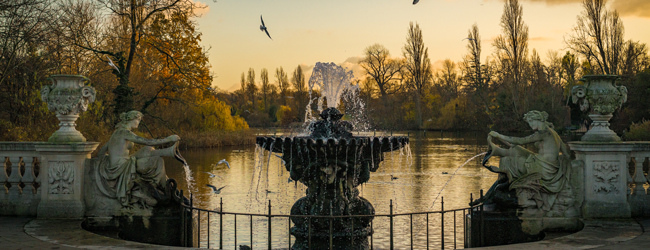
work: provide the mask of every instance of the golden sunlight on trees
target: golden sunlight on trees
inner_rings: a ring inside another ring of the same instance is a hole
[[[413,92],[415,97],[415,121],[418,127],[422,127],[422,118],[421,97],[424,93],[424,89],[431,83],[432,78],[431,63],[428,54],[428,48],[425,48],[421,30],[418,24],[413,25],[412,21],[409,26],[407,37],[407,42],[403,49],[403,54],[406,60],[404,65],[405,69],[404,74],[404,78],[407,85]]]
[[[243,119],[232,115],[232,108],[218,98],[218,91],[211,87],[212,77],[206,50],[200,45],[201,35],[194,21],[196,4],[190,0],[99,0],[95,1],[81,0],[7,0],[0,3],[0,45],[3,49],[0,54],[0,139],[21,140],[43,140],[56,129],[56,119],[39,98],[39,91],[42,86],[51,83],[45,79],[51,74],[82,74],[90,78],[90,83],[98,92],[97,99],[78,121],[78,126],[89,140],[105,141],[119,119],[117,115],[123,111],[135,109],[145,114],[141,129],[151,137],[172,133],[211,133],[242,130],[249,127]]]
[[[113,61],[116,67],[112,72],[118,80],[118,85],[112,90],[114,94],[113,109],[115,117],[121,113],[135,108],[134,103],[135,90],[131,80],[132,72],[140,50],[145,46],[152,46],[156,48],[156,52],[168,57],[171,52],[166,50],[159,44],[152,43],[146,44],[141,43],[148,37],[153,36],[151,26],[153,19],[161,15],[168,17],[173,14],[191,17],[195,15],[194,9],[199,8],[192,0],[98,0],[94,3],[81,0],[66,0],[60,3],[58,11],[62,21],[58,22],[56,28],[63,38],[69,41],[72,45],[94,53],[99,60],[104,61],[107,65],[109,61]],[[102,20],[102,13],[109,13],[106,20]],[[78,74],[83,72],[70,72]],[[174,67],[180,67],[177,63]]]

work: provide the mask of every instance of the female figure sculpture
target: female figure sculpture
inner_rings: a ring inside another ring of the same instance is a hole
[[[569,184],[569,174],[570,156],[568,148],[553,129],[553,125],[547,121],[548,113],[541,111],[530,111],[524,115],[524,119],[536,133],[526,137],[512,137],[503,135],[493,131],[488,134],[488,153],[484,161],[484,165],[490,156],[501,156],[499,167],[491,166],[485,166],[490,170],[500,174],[500,178],[484,197],[488,200],[494,196],[495,189],[500,189],[498,185],[509,186],[510,191],[515,188],[519,207],[534,214],[541,215],[537,212],[547,212],[552,209],[559,193],[566,189],[570,189]],[[492,142],[493,137],[510,146],[510,148],[501,148]],[[539,150],[536,154],[520,145],[532,144]]]
[[[152,146],[179,141],[180,137],[174,134],[163,139],[149,139],[141,137],[131,131],[137,128],[143,116],[139,111],[129,111],[120,115],[121,120],[108,142],[99,150],[98,155],[100,159],[95,170],[95,178],[98,188],[104,195],[117,200],[124,206],[129,206],[134,203],[139,202],[143,205],[153,206],[157,203],[155,198],[159,192],[164,192],[167,178],[164,166],[164,162],[161,156],[176,156],[177,143],[170,148],[155,150]],[[133,155],[129,154],[135,143],[146,145]],[[134,192],[134,186],[139,186]]]

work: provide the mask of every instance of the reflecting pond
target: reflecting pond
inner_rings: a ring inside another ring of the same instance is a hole
[[[359,187],[361,196],[369,200],[373,205],[377,214],[388,214],[391,199],[394,213],[403,213],[440,210],[443,196],[445,210],[468,207],[471,192],[477,197],[481,189],[487,190],[496,179],[496,175],[479,165],[486,147],[486,134],[479,133],[423,132],[393,133],[394,136],[410,136],[410,157],[407,151],[387,153],[377,172],[371,173],[370,181]],[[289,173],[284,168],[280,159],[265,152],[263,159],[257,159],[256,146],[249,146],[194,150],[180,150],[193,172],[194,185],[193,200],[196,207],[231,212],[267,214],[270,199],[273,214],[289,214],[291,207],[296,200],[304,196],[307,187],[299,183],[288,181]],[[259,217],[237,216],[237,245],[250,245],[251,220],[253,224],[253,247],[258,248],[267,247],[267,217]],[[410,248],[411,218],[407,216],[395,217],[395,249]],[[273,218],[272,248],[288,248],[288,218]],[[373,242],[375,249],[387,248],[389,239],[388,218],[376,218],[373,222],[374,231]],[[417,215],[412,218],[414,246],[419,248],[426,246],[426,215]],[[225,215],[223,223],[223,248],[235,248],[234,215]],[[168,176],[177,180],[181,189],[187,190],[187,184],[182,166],[171,159],[166,159]],[[431,214],[429,219],[430,245],[440,245],[440,214]],[[454,236],[453,232],[454,218],[453,213],[445,214],[445,245],[453,249]],[[219,218],[212,215],[210,233],[210,248],[219,248]],[[458,213],[456,217],[457,247],[462,249],[462,214]],[[206,248],[208,231],[205,226],[207,222],[206,214],[202,214],[201,246]],[[213,194],[207,183],[218,187],[225,186],[219,194]],[[230,169],[224,164],[214,165],[224,158],[230,163]],[[391,135],[376,133],[377,137]],[[206,172],[216,175],[213,179]]]

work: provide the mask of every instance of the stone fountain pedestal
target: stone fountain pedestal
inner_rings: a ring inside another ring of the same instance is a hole
[[[85,161],[91,157],[91,153],[96,149],[99,143],[95,142],[86,142],[82,143],[48,143],[35,145],[35,149],[41,155],[40,172],[40,186],[39,190],[41,199],[37,209],[37,218],[53,219],[66,218],[73,219],[79,219],[84,217],[85,210],[84,199],[84,171]]]
[[[310,136],[298,137],[258,137],[256,144],[273,153],[281,153],[286,170],[290,172],[290,178],[307,186],[306,196],[296,201],[291,210],[291,219],[294,225],[289,231],[296,239],[292,250],[312,249],[319,250],[331,249],[342,250],[370,250],[369,237],[373,233],[371,225],[375,211],[371,203],[359,195],[358,186],[368,181],[371,173],[377,170],[380,162],[384,160],[383,153],[393,151],[405,147],[408,143],[408,137],[353,137],[351,131],[353,126],[348,122],[340,120],[343,115],[335,108],[328,108],[319,115],[324,119],[311,124],[312,132]],[[328,216],[342,216],[337,218],[332,218]]]

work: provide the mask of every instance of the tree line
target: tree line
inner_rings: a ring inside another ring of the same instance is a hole
[[[77,121],[78,128],[90,141],[105,141],[119,121],[119,113],[137,109],[145,115],[140,131],[149,137],[159,137],[176,134],[238,131],[249,127],[241,117],[231,115],[231,107],[217,97],[217,90],[213,88],[207,49],[199,45],[202,33],[197,30],[195,21],[197,10],[204,7],[191,0],[5,0],[0,3],[0,140],[44,140],[58,128],[58,121],[54,115],[40,99],[41,86],[52,84],[46,79],[53,74],[67,74],[84,75],[90,79],[90,83],[97,91],[97,99]]]
[[[529,28],[524,19],[524,10],[518,0],[507,0],[504,4],[500,23],[501,33],[491,44],[494,52],[485,59],[479,27],[475,24],[468,29],[466,52],[458,62],[447,58],[440,69],[433,69],[419,24],[410,23],[401,55],[394,57],[382,44],[373,44],[364,49],[362,60],[358,63],[365,69],[365,76],[355,82],[361,87],[360,95],[367,105],[367,114],[372,128],[385,130],[416,129],[470,130],[519,130],[528,128],[522,118],[528,110],[542,110],[548,112],[550,121],[557,125],[556,129],[577,128],[588,119],[570,100],[571,88],[582,83],[581,76],[596,74],[614,74],[622,77],[617,84],[626,86],[629,90],[628,101],[612,120],[612,127],[619,132],[650,117],[650,111],[643,100],[650,90],[650,61],[647,45],[638,41],[624,39],[624,26],[616,10],[608,10],[604,0],[582,0],[583,8],[571,33],[564,37],[565,51],[549,51],[544,55],[529,47]],[[282,67],[276,69],[273,80],[269,80],[268,69],[260,70],[260,82],[256,82],[255,72],[252,68],[241,75],[241,89],[230,93],[224,92],[219,94],[233,109],[232,113],[244,117],[251,126],[284,126],[303,122],[307,102],[303,69],[298,65],[289,77]]]

